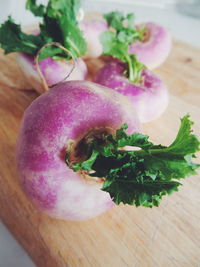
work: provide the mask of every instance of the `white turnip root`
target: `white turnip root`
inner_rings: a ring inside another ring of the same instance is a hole
[[[68,75],[72,69],[74,64],[72,60],[69,61],[64,59],[62,60],[54,60],[49,57],[39,62],[39,67],[46,82],[49,87],[60,82],[67,77],[66,80],[84,80],[87,75],[87,66],[81,58],[76,59],[75,67],[69,77]],[[36,68],[35,57],[24,53],[18,53],[16,58],[19,65],[21,69],[27,80],[34,89],[40,93],[44,92],[45,89]]]
[[[137,111],[140,122],[145,123],[153,120],[159,117],[165,110],[168,104],[169,99],[169,95],[167,87],[157,76],[150,71],[146,69],[143,70],[141,75],[140,82],[135,84],[128,79],[124,74],[127,65],[117,60],[107,63],[107,64],[97,72],[94,78],[94,82],[95,82],[113,89],[118,92],[128,97]]]
[[[149,69],[153,69],[158,67],[159,66],[165,61],[169,54],[171,50],[172,42],[172,38],[168,30],[165,28],[157,24],[152,22],[147,22],[149,23],[144,23],[136,26],[137,29],[144,29],[143,37],[141,41],[138,40],[133,42],[129,47],[129,53],[137,55],[138,60],[148,67]]]
[[[99,20],[95,19],[97,20],[84,21],[80,23],[79,24],[80,28],[83,32],[85,38],[87,42],[87,51],[86,56],[90,58],[96,58],[102,55],[103,51],[103,48],[99,38],[101,34],[102,33],[108,29],[107,23],[102,20]]]
[[[95,180],[90,178],[82,173],[75,173],[65,164],[65,157],[66,151],[74,152],[74,159],[82,157],[83,151],[80,143],[96,134],[100,135],[104,133],[112,133],[124,123],[129,124],[128,133],[139,131],[139,125],[136,113],[133,110],[132,105],[126,97],[108,88],[103,87],[94,83],[83,81],[69,81],[56,86],[33,101],[31,105],[25,111],[17,144],[16,162],[22,186],[26,194],[29,198],[38,208],[51,216],[63,219],[76,221],[85,220],[96,216],[114,206],[109,193],[101,190],[102,183],[100,179]]]

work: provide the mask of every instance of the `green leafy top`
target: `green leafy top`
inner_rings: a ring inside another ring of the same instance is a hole
[[[103,53],[106,55],[110,55],[116,58],[121,60],[122,62],[127,63],[127,73],[125,73],[130,81],[135,83],[139,83],[141,78],[141,73],[145,66],[137,60],[136,56],[132,54],[129,54],[128,49],[130,44],[137,40],[141,40],[143,36],[144,29],[137,30],[134,26],[134,14],[130,13],[125,16],[120,12],[112,12],[104,15],[105,20],[106,18],[107,23],[110,28],[106,31],[101,34],[100,39],[103,46]]]
[[[86,170],[89,176],[104,178],[102,190],[107,191],[116,204],[123,203],[132,205],[149,207],[158,206],[163,196],[179,190],[177,189],[181,184],[179,180],[188,176],[196,174],[196,170],[200,165],[192,162],[196,152],[200,150],[200,142],[196,135],[191,133],[191,127],[193,123],[189,119],[189,115],[185,115],[181,120],[181,125],[177,135],[173,143],[169,146],[155,145],[148,140],[148,136],[143,135],[139,133],[135,133],[131,135],[126,134],[127,125],[125,124],[117,131],[115,136],[111,135],[107,135],[102,138],[97,137],[87,145],[87,158],[83,161],[71,164],[69,161],[69,154],[67,154],[66,159],[67,164],[75,171]],[[137,150],[121,150],[126,146],[131,146],[137,148]]]
[[[134,27],[134,21],[135,17],[133,13],[130,13],[126,15],[123,15],[123,13],[117,11],[113,11],[115,12],[111,12],[106,14],[105,13],[103,17],[106,19],[108,26],[112,27],[117,33],[118,37],[121,41],[123,41],[129,45],[135,41],[137,40],[141,40],[143,37],[144,29],[141,29],[139,30]]]
[[[79,57],[85,54],[86,50],[86,43],[80,30],[76,19],[78,10],[80,6],[80,0],[49,0],[48,4],[47,6],[41,5],[37,5],[35,0],[27,0],[26,4],[26,8],[32,12],[35,16],[42,17],[42,21],[40,24],[40,33],[37,35],[27,34],[22,32],[21,27],[15,23],[11,17],[8,17],[7,21],[2,24],[0,28],[0,43],[1,47],[5,50],[5,53],[16,52],[23,52],[32,55],[36,55],[40,48],[46,44],[50,42],[58,42],[70,51],[75,57]],[[47,57],[52,57],[57,56],[65,58],[71,59],[71,55],[67,56],[60,48],[56,48],[52,46],[48,46],[48,47],[42,50],[40,55],[39,60],[41,60]]]

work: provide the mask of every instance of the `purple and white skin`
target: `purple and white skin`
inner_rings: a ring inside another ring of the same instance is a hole
[[[79,57],[75,62],[75,67],[71,74],[67,77],[72,69],[74,64],[72,60],[68,61],[69,60],[55,60],[49,57],[39,62],[39,67],[46,82],[49,87],[60,82],[66,77],[67,80],[85,80],[87,73],[87,67],[83,60]],[[17,62],[30,85],[40,94],[44,92],[45,90],[41,79],[36,68],[35,57],[24,53],[17,53]]]
[[[136,41],[129,46],[129,53],[137,55],[138,60],[148,67],[149,69],[153,69],[159,67],[167,58],[171,50],[172,44],[172,39],[171,35],[167,29],[157,24],[152,22],[148,22],[148,23],[141,24],[136,26],[137,29],[145,29],[144,32],[144,38],[140,41]]]
[[[138,85],[133,83],[134,82],[129,81],[127,77],[123,74],[126,69],[126,64],[123,63],[117,60],[113,60],[105,65],[96,74],[94,78],[94,82],[95,82],[113,89],[118,92],[128,97],[137,111],[140,122],[144,123],[152,121],[159,117],[166,109],[169,101],[169,95],[167,86],[154,74],[150,71],[146,69],[142,70],[141,79]]]
[[[76,151],[82,151],[81,146],[81,141],[86,140],[96,134],[107,133],[115,133],[116,129],[120,128],[123,123],[127,123],[129,127],[127,133],[139,132],[140,128],[138,119],[132,105],[126,97],[110,89],[94,83],[85,81],[69,81],[56,86],[51,89],[34,100],[24,113],[21,127],[17,142],[16,162],[21,184],[27,196],[36,206],[40,210],[45,212],[50,216],[66,220],[77,221],[85,220],[99,215],[115,205],[107,192],[101,190],[103,181],[98,178],[88,178],[86,174],[78,172],[73,172],[68,166],[65,161],[66,152],[70,150],[70,155],[74,153],[74,158],[80,160],[80,154]]]
[[[82,31],[87,42],[87,50],[86,57],[92,58],[96,58],[102,55],[103,51],[103,47],[99,39],[101,34],[102,33],[108,29],[107,23],[105,21],[101,20],[92,20],[88,21],[83,21],[79,23],[79,26]]]

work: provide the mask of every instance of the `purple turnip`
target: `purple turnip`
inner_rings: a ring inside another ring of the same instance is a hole
[[[159,66],[165,61],[168,56],[171,49],[172,43],[172,39],[171,35],[167,29],[160,25],[156,23],[152,22],[145,23],[137,25],[134,24],[134,14],[132,13],[125,15],[123,13],[116,11],[104,15],[104,19],[105,18],[109,27],[110,36],[108,32],[101,36],[101,42],[103,42],[104,48],[104,52],[107,52],[107,48],[109,39],[108,39],[115,31],[115,38],[118,43],[121,42],[124,46],[127,45],[129,54],[133,54],[137,56],[138,60],[151,70]],[[107,36],[107,44],[105,40]]]
[[[166,85],[154,74],[147,70],[147,68],[137,57],[137,55],[129,52],[129,45],[134,42],[136,42],[141,39],[144,33],[144,28],[138,29],[133,27],[134,16],[132,13],[125,16],[120,12],[110,12],[112,13],[105,14],[104,17],[111,28],[100,35],[101,42],[103,46],[103,54],[111,56],[115,59],[100,69],[94,78],[93,81],[113,89],[129,97],[132,103],[135,107],[138,113],[139,118],[141,122],[148,122],[157,118],[161,115],[166,108],[168,103],[168,91]]]
[[[154,74],[150,71],[146,69],[142,70],[140,80],[136,83],[131,82],[124,74],[127,68],[126,64],[116,60],[108,63],[97,72],[94,78],[94,82],[95,82],[113,89],[118,92],[126,96],[130,99],[138,114],[139,119],[143,123],[151,121],[159,117],[165,110],[168,104],[169,98],[168,90],[166,85]]]
[[[156,23],[150,22],[146,23],[145,23],[135,26],[139,30],[143,30],[143,35],[141,40],[137,40],[132,43],[129,47],[129,53],[137,55],[139,61],[141,62],[148,67],[148,68],[153,69],[159,66],[165,61],[169,54],[171,49],[172,44],[172,40],[171,35],[167,29]]]
[[[115,205],[114,204],[109,194],[99,189],[102,187],[102,180],[91,178],[83,172],[75,173],[65,164],[65,155],[66,151],[74,152],[74,158],[81,158],[84,152],[83,145],[83,140],[91,139],[94,135],[102,135],[106,133],[115,133],[116,129],[120,128],[123,123],[127,123],[129,133],[139,131],[139,125],[136,113],[134,112],[131,104],[127,98],[108,88],[103,87],[94,83],[83,81],[69,81],[56,86],[33,101],[24,114],[20,132],[17,143],[17,150],[16,157],[20,180],[24,190],[31,201],[41,210],[54,217],[70,220],[83,220],[91,218],[100,214]]]
[[[74,70],[73,65],[74,64],[73,60],[64,60],[66,59],[55,60],[49,57],[39,62],[39,67],[46,82],[49,87],[50,87],[60,82],[66,78],[68,80],[85,80],[87,73],[87,67],[84,61],[80,58],[76,59]],[[36,68],[35,57],[27,54],[22,53],[18,53],[16,57],[18,64],[20,67],[27,80],[30,84],[37,92],[42,93],[46,90],[43,85],[40,77]],[[72,68],[73,70],[71,73]],[[68,75],[71,72],[69,76]]]

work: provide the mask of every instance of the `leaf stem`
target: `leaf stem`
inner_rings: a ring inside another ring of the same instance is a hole
[[[134,70],[133,69],[131,60],[130,56],[126,53],[125,54],[125,58],[127,62],[128,66],[128,79],[133,82],[134,82],[135,78]]]

